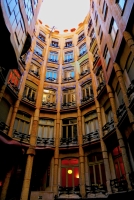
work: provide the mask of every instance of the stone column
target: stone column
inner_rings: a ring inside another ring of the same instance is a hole
[[[32,52],[29,52],[28,58],[26,62],[26,70],[24,72],[23,80],[21,86],[21,87],[18,94],[18,100],[15,102],[13,110],[12,117],[10,122],[10,126],[8,134],[11,138],[13,133],[13,128],[16,116],[20,103],[20,102],[22,98],[23,93],[25,86],[27,75],[29,70],[32,57]]]
[[[80,192],[82,197],[85,197],[86,193],[85,188],[85,158],[84,151],[82,146],[83,142],[82,126],[82,121],[81,112],[79,108],[78,109],[77,119],[78,125],[78,136],[79,152],[79,167],[80,165],[79,171],[80,177],[79,175],[80,179]]]
[[[5,84],[1,87],[0,94],[0,101],[1,101],[4,94],[6,88],[6,84]]]
[[[5,200],[6,198],[8,188],[11,176],[13,172],[13,167],[6,175],[2,188],[1,195],[0,196],[0,200]]]
[[[122,135],[118,128],[117,123],[118,125],[118,119],[116,113],[116,109],[114,97],[113,93],[109,85],[107,85],[107,91],[109,98],[113,114],[114,123],[116,131],[117,139],[118,139],[119,145],[121,149],[123,161],[125,169],[127,182],[128,182],[128,188],[131,189],[131,184],[129,178],[129,174],[131,171],[131,169],[129,161],[127,155],[126,149]]]
[[[124,31],[123,35],[125,40],[130,48],[131,51],[134,57],[134,43],[133,36],[130,35],[132,34],[128,33],[130,32]]]
[[[97,99],[97,92],[96,85],[95,76],[93,72],[93,57],[91,52],[89,52],[89,59],[90,69],[92,81],[93,89],[94,96],[96,108],[98,119],[99,132],[100,140],[101,147],[103,159],[104,160],[104,164],[106,177],[106,182],[108,194],[109,193],[113,192],[111,190],[110,182],[111,176],[109,163],[108,156],[107,148],[103,140],[102,122],[101,109],[99,103]]]
[[[127,96],[127,92],[123,78],[122,72],[120,66],[116,63],[114,63],[114,69],[120,85],[123,97],[124,102],[126,107],[127,112],[130,123],[132,123],[132,127],[134,131],[134,124],[133,126],[134,122],[134,118],[133,115],[130,110],[129,107],[129,100]]]

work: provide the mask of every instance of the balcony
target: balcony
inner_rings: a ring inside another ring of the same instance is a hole
[[[10,80],[9,80],[8,84],[7,84],[10,89],[16,94],[18,95],[19,90],[17,86]]]
[[[113,119],[111,119],[111,121],[106,123],[102,128],[102,129],[104,133],[104,135],[108,134],[110,132],[115,128]]]
[[[76,102],[70,102],[66,103],[62,103],[61,106],[62,109],[69,109],[77,107],[76,106]]]
[[[4,132],[2,133],[8,134],[9,128],[9,126],[5,124],[5,123],[0,121],[0,131]]]
[[[122,118],[126,111],[126,108],[124,103],[122,103],[119,107],[116,112],[118,120],[120,121],[121,117]]]
[[[58,63],[58,60],[54,59],[48,59],[48,62]]]
[[[85,135],[83,135],[83,142],[84,144],[90,142],[95,141],[99,139],[99,133],[97,129],[96,131],[89,133]]]
[[[58,189],[58,196],[55,197],[55,200],[58,199],[63,199],[61,198],[65,199],[70,199],[71,200],[73,198],[74,200],[74,198],[78,199],[81,198],[80,190],[79,186],[71,187],[65,187],[59,186]],[[67,197],[68,195],[68,198]]]
[[[97,88],[98,95],[100,92],[101,92],[105,85],[105,81],[102,81]]]
[[[60,141],[60,146],[69,146],[78,145],[78,142],[77,137],[72,137],[74,138],[70,137],[68,138],[61,138]]]
[[[56,109],[56,103],[52,102],[54,103],[46,102],[42,101],[42,108],[51,109]]]
[[[81,78],[90,73],[90,70],[88,69],[85,70],[80,73],[80,78]]]
[[[64,63],[73,62],[74,61],[73,58],[68,59],[64,60]]]
[[[29,73],[37,77],[38,78],[40,78],[39,71],[31,70],[29,70]]]
[[[87,52],[87,50],[84,50],[83,52],[79,54],[79,58],[86,54]]]
[[[127,95],[130,101],[130,104],[134,98],[134,80],[132,80],[130,85],[129,86],[127,90]]]
[[[36,54],[38,56],[42,57],[42,53],[38,52],[39,51],[34,50],[34,54]]]
[[[94,100],[94,96],[92,95],[85,97],[82,99],[81,100],[81,105],[82,105]]]
[[[37,143],[36,141],[37,145],[38,146],[53,146],[54,144],[54,138],[45,138],[37,137]]]
[[[51,82],[57,82],[57,79],[52,77],[46,77],[46,81]]]
[[[63,78],[63,82],[67,82],[74,81],[74,77],[65,77],[67,78]]]
[[[14,130],[13,135],[13,139],[19,140],[20,142],[24,142],[29,143],[30,141],[30,135],[25,133],[17,132],[19,131]]]
[[[22,100],[26,102],[32,104],[30,105],[35,105],[36,100],[32,97],[30,96],[26,96],[26,95],[22,97]]]

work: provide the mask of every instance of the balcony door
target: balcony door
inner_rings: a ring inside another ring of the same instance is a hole
[[[79,185],[79,174],[78,159],[74,158],[65,158],[67,159],[63,159],[61,162],[61,183],[62,187],[74,187]]]

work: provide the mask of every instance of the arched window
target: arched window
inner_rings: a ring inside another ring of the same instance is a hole
[[[79,169],[78,165],[79,163],[77,158],[65,158],[67,159],[63,159],[61,162],[61,186],[64,187],[74,187],[79,185]]]

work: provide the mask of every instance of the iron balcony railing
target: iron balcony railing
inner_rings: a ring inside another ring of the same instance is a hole
[[[99,133],[97,129],[96,131],[89,133],[85,135],[83,135],[83,143],[86,143],[92,141],[100,139],[99,138]]]
[[[61,138],[60,141],[60,146],[66,146],[71,145],[69,146],[76,145],[78,144],[78,140],[77,137],[71,137],[67,138]]]
[[[67,109],[76,107],[76,102],[74,101],[75,102],[62,103],[61,106],[62,109]]]
[[[106,134],[113,130],[115,128],[113,119],[111,119],[111,121],[106,123],[102,128],[102,129],[104,132]]]
[[[55,109],[56,107],[56,103],[54,103],[46,102],[42,101],[42,107],[44,108],[51,109]]]
[[[88,96],[87,96],[82,99],[81,100],[81,105],[82,105],[94,100],[94,96],[92,95]]]
[[[124,102],[119,106],[119,107],[116,112],[118,120],[119,119],[120,120],[125,113],[126,112],[126,108]]]
[[[5,123],[0,121],[0,131],[4,132],[2,133],[8,134],[9,128],[9,126],[5,124]]]
[[[19,132],[16,130],[14,130],[13,133],[13,138],[19,140],[21,142],[25,142],[29,143],[30,141],[30,135],[25,133]]]
[[[39,147],[39,145],[44,146],[53,146],[54,144],[54,138],[47,138],[37,137],[37,142],[36,142]]]

